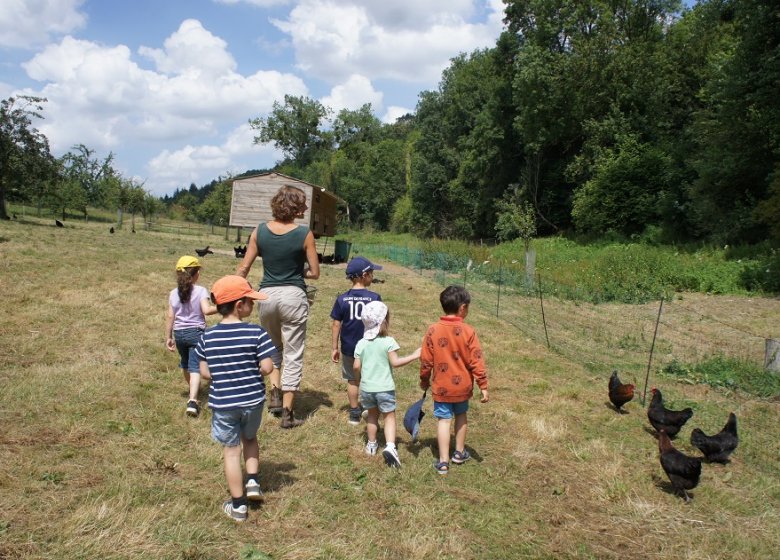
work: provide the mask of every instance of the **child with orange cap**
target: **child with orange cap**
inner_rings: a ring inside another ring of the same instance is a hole
[[[196,348],[202,375],[211,377],[208,405],[212,412],[212,438],[223,446],[224,470],[231,498],[223,504],[223,512],[236,521],[244,521],[247,517],[247,500],[263,500],[259,482],[259,451],[257,436],[266,397],[266,389],[263,377],[270,375],[274,368],[272,357],[276,349],[268,333],[257,324],[243,322],[244,318],[251,316],[255,301],[267,299],[267,295],[253,290],[244,277],[229,275],[218,280],[211,289],[211,298],[223,320],[205,331]],[[242,446],[247,478],[243,485],[241,465]]]

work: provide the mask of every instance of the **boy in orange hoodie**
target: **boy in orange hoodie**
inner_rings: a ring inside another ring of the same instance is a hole
[[[473,328],[464,322],[469,310],[470,296],[464,287],[449,286],[440,293],[440,302],[445,315],[428,328],[423,340],[420,361],[420,386],[424,391],[431,387],[434,404],[434,416],[437,420],[437,436],[440,460],[433,465],[439,474],[446,475],[449,470],[450,455],[449,451],[451,419],[455,417],[455,450],[452,456],[452,463],[462,464],[471,457],[465,446],[467,427],[467,413],[475,379],[481,393],[480,403],[488,403],[488,383],[483,354],[477,335]]]

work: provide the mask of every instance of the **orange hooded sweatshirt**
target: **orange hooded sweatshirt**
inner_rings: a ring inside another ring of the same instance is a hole
[[[463,322],[461,317],[448,315],[440,317],[440,321],[430,326],[423,338],[420,360],[420,373],[421,385],[425,388],[431,385],[433,398],[436,402],[460,402],[470,399],[473,393],[473,384],[475,380],[480,389],[488,389],[488,382],[482,349],[474,328]]]

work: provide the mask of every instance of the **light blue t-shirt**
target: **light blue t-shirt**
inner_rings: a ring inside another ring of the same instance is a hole
[[[355,357],[361,359],[361,377],[359,390],[372,393],[396,390],[392,374],[392,366],[390,365],[388,353],[392,351],[397,351],[400,347],[393,337],[378,337],[373,340],[361,339],[355,347]]]

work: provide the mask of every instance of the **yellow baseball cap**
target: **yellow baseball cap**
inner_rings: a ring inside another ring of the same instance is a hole
[[[176,271],[183,271],[189,268],[196,268],[201,266],[198,259],[196,257],[188,256],[183,256],[178,259],[176,266]]]

